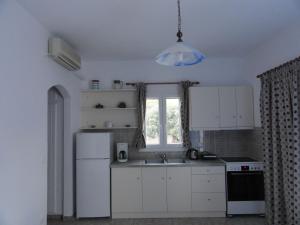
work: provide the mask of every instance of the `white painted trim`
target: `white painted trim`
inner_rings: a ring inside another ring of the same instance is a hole
[[[120,218],[176,218],[195,217],[225,217],[226,215],[227,214],[223,211],[218,211],[214,212],[170,212],[150,213],[116,213],[112,212],[112,217],[113,219]]]
[[[64,103],[64,139],[63,162],[63,212],[62,210],[63,216],[69,216],[68,213],[69,209],[72,209],[72,215],[73,213],[73,195],[74,189],[73,184],[73,180],[69,181],[71,176],[72,178],[74,173],[73,168],[73,157],[72,159],[73,151],[73,135],[71,131],[71,101],[70,96],[68,92],[64,86],[58,84],[50,87],[47,91],[47,99],[48,97],[48,92],[51,88],[55,87],[60,93],[63,97]],[[46,181],[47,179],[47,172],[48,158],[47,156],[46,171]],[[44,212],[46,213],[45,218],[47,217],[47,210]],[[46,210],[47,208],[47,197],[46,199]],[[47,134],[48,132],[48,125],[47,127]],[[47,152],[49,150],[47,145]],[[46,191],[46,197],[47,195],[47,189]],[[48,115],[47,118],[48,121]]]
[[[158,145],[149,145],[145,148],[138,150],[141,152],[175,152],[186,151],[186,147],[185,149],[182,144],[167,144],[166,125],[166,99],[179,99],[180,100],[179,96],[173,96],[165,95],[167,96],[151,97],[147,97],[147,99],[158,99],[159,101],[159,112],[160,132],[160,144]]]
[[[175,147],[171,146],[163,147],[164,146],[160,147],[159,146],[155,147],[153,145],[153,147],[140,149],[139,152],[179,152],[186,151],[187,149],[181,146],[180,147],[178,146],[179,147],[173,146]]]

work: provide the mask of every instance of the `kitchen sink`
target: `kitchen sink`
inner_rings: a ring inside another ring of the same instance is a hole
[[[145,164],[162,164],[166,163],[166,161],[162,159],[148,159],[150,160],[145,160]]]
[[[169,164],[184,164],[188,163],[188,161],[184,159],[168,159],[167,162]]]
[[[145,160],[145,164],[152,165],[159,165],[163,164],[167,165],[170,164],[168,165],[180,164],[184,164],[189,163],[189,161],[184,159],[169,159],[165,160],[161,159],[148,159],[150,160]]]

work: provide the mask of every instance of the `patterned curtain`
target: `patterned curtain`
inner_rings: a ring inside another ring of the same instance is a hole
[[[261,75],[261,94],[260,98],[263,135],[263,145],[265,168],[265,183],[266,205],[266,212],[267,220],[269,225],[293,225],[300,224],[300,59],[297,59],[265,73]]]
[[[182,81],[181,84],[182,91],[181,92],[181,120],[182,132],[182,136],[183,146],[187,148],[190,148],[191,145],[189,131],[189,86],[190,88],[192,86],[192,82],[188,81]]]
[[[145,148],[146,146],[145,137],[145,133],[144,129],[145,127],[145,123],[146,103],[146,86],[144,83],[140,82],[141,83],[137,83],[136,86],[137,92],[136,90],[137,96],[137,129],[135,139],[135,147],[138,149]]]

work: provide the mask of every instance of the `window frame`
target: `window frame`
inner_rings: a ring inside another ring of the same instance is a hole
[[[167,95],[165,96],[156,96],[158,97],[150,96],[145,98],[148,99],[158,99],[159,101],[159,117],[160,127],[159,125],[160,133],[159,137],[160,139],[160,144],[156,145],[147,145],[147,142],[146,144],[146,148],[140,149],[141,152],[158,152],[179,151],[185,151],[185,148],[183,147],[183,143],[179,144],[167,144],[167,131],[166,127],[167,107],[167,99],[178,99],[180,104],[181,100],[179,96],[175,96],[173,95],[171,96]],[[181,122],[180,127],[182,133],[182,131]],[[180,112],[180,107],[179,109],[179,114]]]

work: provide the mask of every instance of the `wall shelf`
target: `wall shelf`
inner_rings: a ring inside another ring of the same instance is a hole
[[[93,128],[89,127],[82,127],[81,130],[114,130],[129,129],[137,129],[137,127],[113,127],[109,128],[103,127],[97,127]]]
[[[81,107],[81,110],[84,111],[88,111],[99,112],[103,111],[116,110],[135,110],[138,108],[132,107],[123,108],[113,107],[109,107],[101,108],[97,109],[99,108],[89,107]]]
[[[83,93],[98,93],[113,92],[134,92],[137,90],[135,89],[105,89],[93,90],[89,89],[85,89],[80,91]]]
[[[82,130],[110,130],[131,129],[135,129],[137,126],[137,117],[136,112],[137,108],[137,102],[135,89],[108,89],[104,90],[87,90],[81,92],[81,124]],[[106,128],[105,125],[107,122],[111,122],[114,126],[111,128]],[[121,108],[117,107],[121,102],[125,103],[127,107],[125,108]],[[96,104],[100,104],[104,106],[104,108],[95,108]],[[125,127],[126,124],[131,125],[131,127]],[[91,128],[92,124],[96,126],[95,128]]]

